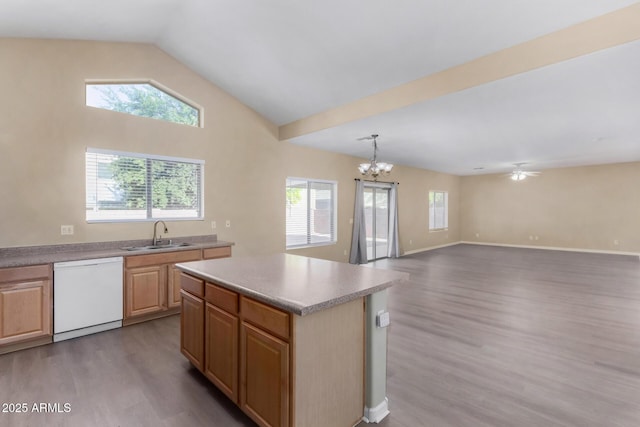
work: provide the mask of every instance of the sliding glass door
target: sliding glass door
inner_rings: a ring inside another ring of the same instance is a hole
[[[387,257],[388,250],[389,216],[390,187],[383,187],[373,184],[365,184],[364,193],[365,222],[366,226],[367,258],[369,261]]]

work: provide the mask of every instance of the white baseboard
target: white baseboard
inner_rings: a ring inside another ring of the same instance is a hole
[[[457,245],[465,242],[458,241],[456,242],[448,243],[446,244],[429,247],[425,248],[417,249],[409,251],[405,251],[402,255],[409,255],[422,252],[433,250],[446,247],[453,246]]]
[[[546,246],[524,245],[494,243],[471,241],[462,241],[458,244],[466,244],[477,245],[492,246],[507,247],[531,249],[551,250],[558,251],[578,252],[602,254],[617,255],[635,256],[640,258],[640,254],[634,252],[612,251],[592,249],[572,248],[558,247]]]
[[[372,408],[364,407],[364,415],[362,419],[365,423],[378,423],[381,421],[390,413],[388,409],[388,399],[385,397],[383,401],[379,404]]]

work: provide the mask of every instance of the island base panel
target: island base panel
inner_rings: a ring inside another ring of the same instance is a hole
[[[361,298],[356,300],[305,316],[294,316],[294,353],[295,363],[293,398],[294,402],[293,425],[309,427],[344,426],[348,427],[356,424],[362,419],[364,404],[364,349],[365,343],[364,300]]]

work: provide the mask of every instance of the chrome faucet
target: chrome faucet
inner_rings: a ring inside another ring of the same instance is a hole
[[[152,244],[154,246],[161,242],[161,239],[157,237],[157,227],[158,223],[162,223],[164,227],[164,233],[168,233],[168,229],[164,221],[160,220],[159,220],[154,223],[154,230]]]

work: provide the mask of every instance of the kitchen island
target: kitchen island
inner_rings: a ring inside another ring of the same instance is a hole
[[[181,271],[181,350],[188,360],[255,421],[261,426],[342,426],[349,427],[363,420],[378,421],[388,413],[385,394],[386,378],[386,328],[376,326],[376,318],[386,311],[386,289],[408,279],[408,274],[287,254],[201,261],[176,264]]]

